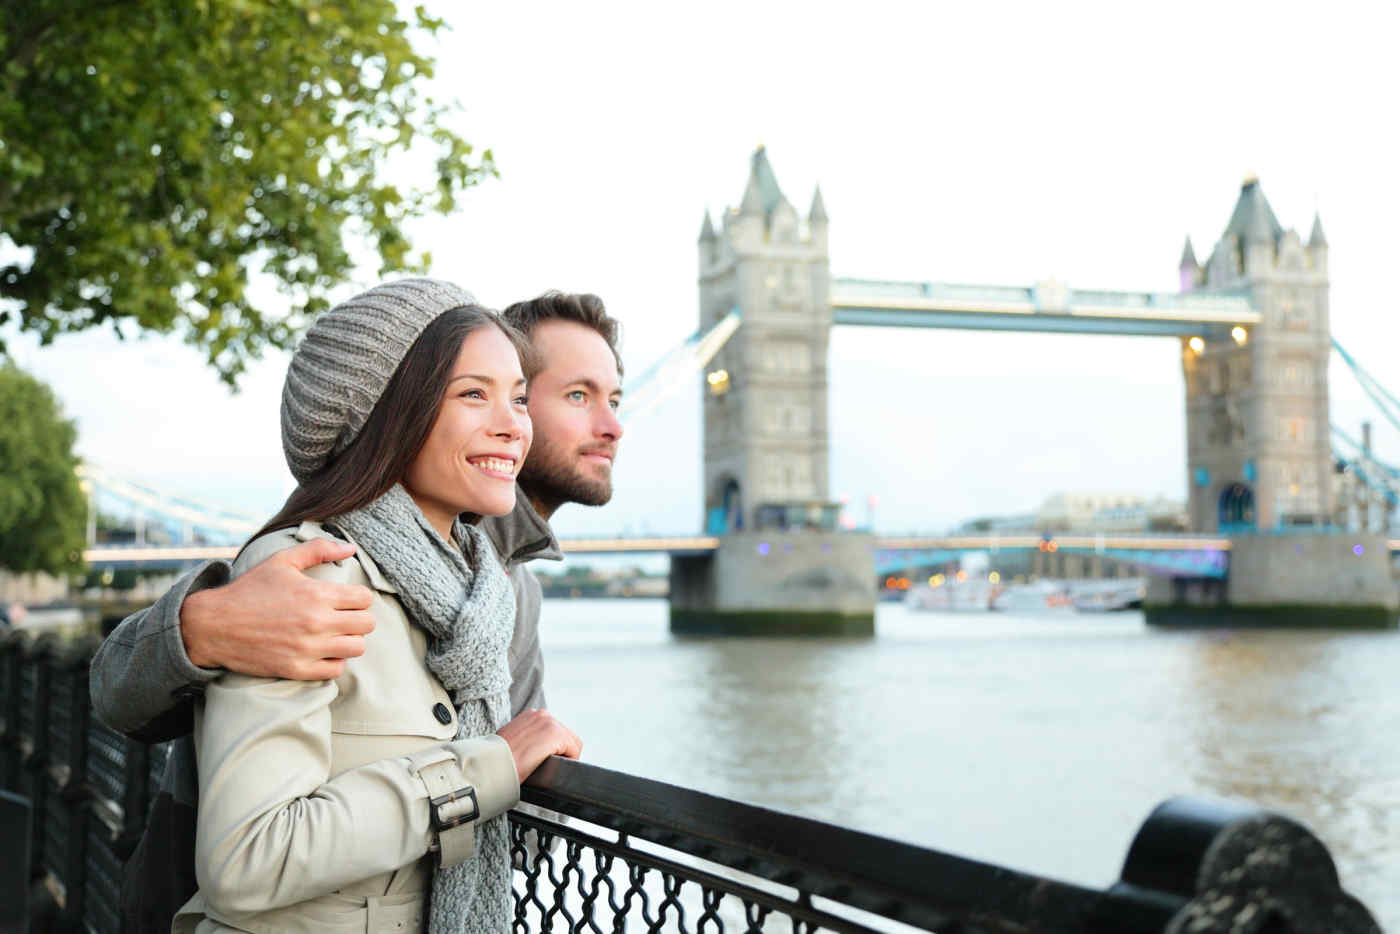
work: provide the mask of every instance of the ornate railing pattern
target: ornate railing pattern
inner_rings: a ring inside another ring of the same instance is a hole
[[[791,932],[917,929],[949,934],[1213,934],[1217,932],[1379,934],[1380,929],[1363,906],[1341,889],[1331,857],[1318,839],[1293,821],[1245,807],[1176,799],[1160,806],[1137,833],[1118,883],[1101,890],[1049,879],[576,762],[553,758],[521,789],[525,806],[510,814],[516,897],[512,934]],[[137,845],[163,762],[162,751],[120,737],[91,717],[86,683],[93,643],[69,645],[0,632],[0,831],[0,931],[25,929],[17,909],[31,880],[42,876],[59,898],[54,929],[117,934],[121,864]],[[15,814],[33,817],[23,832],[16,832]]]

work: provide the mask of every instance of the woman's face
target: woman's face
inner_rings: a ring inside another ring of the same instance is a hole
[[[515,506],[515,478],[532,441],[532,426],[526,410],[525,382],[516,348],[498,328],[489,324],[471,332],[462,344],[450,376],[440,410],[429,436],[401,481],[430,522],[447,538],[454,518],[463,511],[494,516],[509,513]]]

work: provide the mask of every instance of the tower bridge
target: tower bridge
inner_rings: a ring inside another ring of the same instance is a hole
[[[1188,238],[1179,262],[1179,291],[1168,293],[1082,289],[1051,280],[1024,287],[832,278],[828,253],[829,216],[819,187],[804,218],[783,193],[763,146],[753,153],[742,199],[715,222],[706,210],[698,239],[700,324],[702,332],[738,312],[744,324],[718,352],[702,389],[704,528],[719,541],[714,552],[677,556],[672,563],[672,627],[684,631],[858,630],[872,620],[875,576],[868,556],[883,552],[872,535],[837,531],[840,507],[830,497],[827,353],[833,324],[1155,336],[1178,340],[1186,391],[1188,513],[1191,530],[1204,536],[1229,536],[1230,547],[1214,548],[1222,559],[1194,568],[1186,561],[1177,577],[1225,578],[1227,550],[1237,571],[1226,586],[1203,590],[1213,605],[1366,605],[1393,622],[1400,600],[1389,562],[1389,540],[1375,534],[1355,542],[1353,556],[1372,555],[1365,567],[1345,567],[1350,585],[1339,587],[1342,568],[1325,538],[1306,543],[1263,532],[1323,533],[1335,513],[1327,372],[1330,352],[1328,243],[1317,215],[1307,239],[1280,225],[1256,178],[1246,179],[1224,231],[1203,265]],[[1373,483],[1394,484],[1400,476],[1359,457],[1350,468]],[[751,555],[759,548],[780,549],[784,559],[759,572]],[[1165,602],[1181,602],[1184,590],[1159,592]]]
[[[828,504],[827,351],[832,325],[970,329],[1168,337],[1179,341],[1186,391],[1191,526],[1202,532],[1327,525],[1333,512],[1328,478],[1333,468],[1328,418],[1327,364],[1332,347],[1328,310],[1328,244],[1317,216],[1307,241],[1279,224],[1256,178],[1246,179],[1224,233],[1203,266],[1188,239],[1180,261],[1177,293],[1115,291],[1077,288],[1052,279],[1026,287],[831,277],[827,247],[830,221],[819,188],[803,220],[782,191],[762,146],[752,155],[748,182],[739,206],[725,211],[718,229],[706,211],[698,244],[701,328],[712,327],[737,308],[745,323],[715,357],[723,381],[708,381],[704,409],[706,499],[708,532],[753,525],[753,502]]]
[[[878,571],[929,563],[972,550],[1037,548],[1039,535],[893,539],[838,528],[841,506],[829,497],[828,350],[832,325],[969,329],[1163,337],[1178,341],[1185,388],[1190,535],[1165,539],[1148,536],[1060,536],[1057,547],[1126,561],[1163,576],[1162,602],[1203,601],[1216,609],[1234,606],[1361,606],[1392,622],[1400,602],[1390,556],[1400,542],[1374,533],[1335,537],[1332,474],[1341,463],[1384,505],[1400,503],[1400,471],[1375,459],[1367,441],[1334,460],[1327,380],[1329,353],[1328,244],[1317,216],[1306,241],[1279,224],[1256,179],[1246,179],[1224,232],[1203,265],[1188,239],[1179,264],[1178,293],[1087,290],[1049,279],[1026,287],[832,278],[827,248],[830,221],[819,188],[803,218],[783,193],[762,146],[752,156],[744,196],[715,223],[706,211],[698,243],[700,329],[629,393],[631,411],[654,404],[666,386],[708,366],[702,382],[703,535],[642,539],[579,539],[563,543],[568,553],[670,553],[672,627],[681,631],[870,632]],[[91,549],[86,556],[95,565],[188,560],[175,549]],[[1400,428],[1400,401],[1337,348],[1386,417]],[[223,516],[211,527],[232,528],[242,517]],[[1192,591],[1190,580],[1216,583]]]

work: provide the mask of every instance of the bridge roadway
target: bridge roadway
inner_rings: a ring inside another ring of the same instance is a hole
[[[1041,549],[1103,554],[1126,558],[1133,554],[1222,555],[1232,548],[1229,538],[1208,535],[1066,534],[1048,539],[1034,532],[975,536],[892,536],[875,538],[878,566],[890,566],[892,562],[904,562],[903,566],[949,560],[945,556],[975,551],[1032,550]],[[87,548],[82,555],[89,566],[99,568],[148,568],[177,567],[204,560],[234,558],[238,546],[207,545],[193,546],[110,545]],[[669,554],[692,555],[715,551],[720,540],[713,536],[667,536],[628,538],[567,538],[560,541],[564,551],[571,555],[612,554]],[[1392,552],[1400,553],[1400,538],[1388,541]]]

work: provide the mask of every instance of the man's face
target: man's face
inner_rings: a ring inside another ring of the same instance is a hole
[[[569,501],[597,507],[608,502],[612,493],[612,465],[623,429],[616,413],[622,394],[616,359],[604,338],[586,325],[564,320],[549,320],[533,328],[531,343],[539,356],[540,370],[530,382],[528,408],[534,431],[534,442],[519,476],[519,482],[531,498],[548,513]]]

